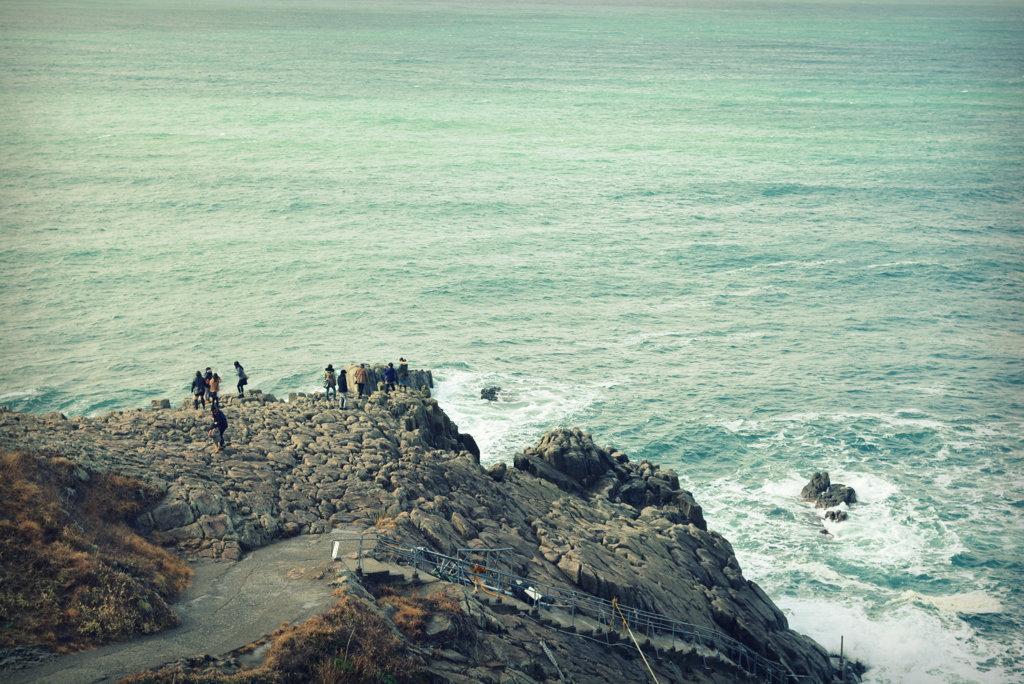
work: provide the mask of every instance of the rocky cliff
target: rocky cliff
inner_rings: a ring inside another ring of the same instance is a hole
[[[577,429],[553,431],[515,456],[513,467],[481,468],[475,442],[456,428],[427,390],[388,394],[378,391],[343,410],[321,398],[296,396],[288,404],[253,390],[246,397],[225,399],[228,448],[216,453],[208,435],[209,413],[193,410],[190,401],[175,409],[120,411],[94,418],[0,412],[0,445],[54,452],[96,471],[116,470],[164,489],[165,500],[137,520],[139,527],[187,557],[238,559],[246,552],[283,536],[322,532],[338,525],[387,523],[386,528],[403,542],[453,554],[460,548],[514,548],[514,573],[541,584],[570,588],[729,635],[807,682],[832,683],[830,659],[819,645],[788,628],[786,618],[757,585],[745,579],[728,540],[710,528],[692,494],[681,489],[675,472],[646,461],[636,463],[614,448],[597,446],[590,435]],[[597,668],[590,643],[574,648],[571,636],[547,634],[550,644],[564,644],[567,671],[589,673],[576,681],[618,682],[633,657],[614,649]],[[682,665],[656,659],[663,681],[730,681],[736,672],[702,658],[709,670],[699,677]],[[486,633],[512,632],[498,614],[478,623]],[[514,661],[512,642],[487,652],[500,662],[502,647]],[[453,671],[445,681],[487,681]],[[538,638],[536,633],[517,647],[527,650]],[[458,666],[469,672],[476,664],[468,661]]]

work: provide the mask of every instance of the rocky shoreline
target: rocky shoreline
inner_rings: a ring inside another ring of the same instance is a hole
[[[180,407],[118,411],[99,417],[36,416],[0,410],[0,446],[58,454],[96,472],[114,470],[166,491],[164,501],[137,519],[138,528],[187,558],[232,561],[281,537],[326,532],[342,524],[374,525],[406,543],[454,554],[459,548],[513,548],[515,573],[541,584],[562,586],[723,633],[805,681],[831,684],[836,674],[827,653],[812,640],[789,629],[786,618],[757,585],[745,579],[728,541],[709,527],[692,495],[679,487],[677,474],[645,460],[635,463],[617,449],[600,447],[579,429],[552,431],[517,455],[512,466],[481,467],[476,442],[460,432],[429,393],[432,380],[426,372],[411,371],[414,391],[388,394],[380,390],[341,409],[320,397],[291,395],[287,403],[255,390],[222,400],[229,421],[227,449],[217,453],[207,433],[211,420],[186,399]],[[606,649],[535,623],[519,636],[519,617],[474,607],[479,613],[474,652],[427,665],[443,682],[559,680],[536,645],[541,640],[557,650],[562,671],[579,682],[647,681],[629,651]],[[695,649],[685,658],[656,657],[653,666],[663,681],[734,682],[736,666]],[[519,680],[481,667],[483,662],[499,664]]]

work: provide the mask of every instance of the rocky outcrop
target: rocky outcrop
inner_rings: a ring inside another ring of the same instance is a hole
[[[671,469],[661,470],[659,465],[643,460],[638,464],[629,462],[628,457],[613,448],[601,449],[594,444],[590,435],[577,430],[557,429],[543,436],[536,447],[529,448],[514,457],[515,467],[556,484],[559,488],[587,499],[597,498],[628,505],[641,510],[652,508],[675,524],[690,523],[703,530],[707,529],[701,509],[696,503],[691,493],[679,487],[678,475]]]
[[[553,431],[515,456],[513,469],[498,464],[485,471],[475,445],[424,392],[377,392],[342,409],[320,398],[300,397],[288,405],[256,393],[226,403],[228,449],[216,453],[207,435],[209,417],[189,405],[174,409],[122,411],[96,418],[49,418],[0,412],[0,443],[54,451],[94,469],[114,469],[157,485],[167,493],[162,503],[137,522],[186,555],[231,559],[282,536],[322,531],[344,524],[376,525],[406,542],[451,554],[466,548],[512,548],[515,573],[537,583],[575,589],[730,635],[763,657],[780,662],[806,682],[832,682],[831,665],[822,647],[789,629],[786,618],[757,585],[745,579],[729,541],[708,527],[700,507],[671,470],[645,460],[635,464],[614,448],[597,446],[590,435],[577,429]]]
[[[432,389],[434,385],[431,371],[409,369],[408,374],[409,389],[420,392],[425,388]],[[368,379],[366,390],[371,393],[384,384],[384,372],[387,364],[366,364]],[[349,364],[344,367],[350,392],[355,392],[356,388],[353,379],[353,372],[360,364]]]
[[[838,483],[831,483],[828,471],[814,474],[808,484],[804,486],[800,495],[803,500],[815,503],[815,508],[830,508],[844,504],[850,505],[856,502],[856,494],[854,489]]]

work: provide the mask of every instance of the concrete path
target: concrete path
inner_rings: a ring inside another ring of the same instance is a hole
[[[173,607],[181,617],[181,626],[163,633],[60,658],[33,668],[0,674],[2,684],[79,684],[112,683],[129,674],[179,660],[205,654],[221,656],[271,633],[285,622],[295,624],[326,611],[336,603],[330,583],[338,575],[330,570],[333,541],[342,540],[342,554],[356,549],[358,534],[335,529],[332,533],[296,537],[256,550],[237,563],[206,562],[192,566],[195,571],[192,586]]]

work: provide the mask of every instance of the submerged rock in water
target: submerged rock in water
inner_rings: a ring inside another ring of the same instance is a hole
[[[854,489],[839,483],[831,483],[828,471],[814,474],[808,484],[804,486],[800,495],[802,500],[814,502],[816,508],[831,508],[844,503],[848,505],[856,503],[856,494]]]
[[[492,401],[496,401],[498,393],[501,391],[501,387],[488,387],[481,390],[480,398],[485,400]]]
[[[841,484],[835,483],[826,492],[820,493],[815,502],[815,508],[831,508],[843,504],[852,504],[856,502],[856,494],[854,489]]]
[[[825,513],[824,519],[836,522],[842,522],[848,520],[848,514],[844,511],[838,510],[830,510]]]

